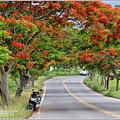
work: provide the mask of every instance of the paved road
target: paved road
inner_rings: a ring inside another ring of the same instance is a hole
[[[33,114],[29,119],[51,119],[49,120],[58,119],[79,119],[84,120],[88,119],[93,120],[103,120],[101,119],[110,120],[118,119],[120,120],[120,100],[113,98],[106,97],[102,95],[92,91],[87,87],[83,84],[83,79],[86,77],[82,76],[64,76],[62,77],[55,77],[49,80],[45,83],[44,89],[46,89],[45,96],[43,94],[43,98],[44,98],[41,105],[41,110],[37,113]]]

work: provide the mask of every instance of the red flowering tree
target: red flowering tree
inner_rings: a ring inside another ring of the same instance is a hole
[[[32,53],[36,51],[40,52],[40,57],[43,57],[42,56],[41,52],[45,50],[44,49],[39,51],[39,50],[34,44],[41,42],[43,46],[44,45],[44,41],[43,43],[42,40],[41,36],[47,35],[49,37],[54,39],[54,37],[61,38],[63,37],[61,33],[61,27],[65,27],[66,26],[68,22],[68,18],[73,14],[71,13],[70,13],[68,8],[70,7],[69,2],[41,2],[42,1],[36,2],[30,2],[32,1],[24,2],[21,1],[17,2],[1,2],[0,4],[0,8],[2,12],[2,16],[0,16],[0,21],[3,29],[3,33],[7,36],[10,36],[6,38],[4,37],[0,39],[4,42],[2,42],[2,46],[7,45],[9,50],[13,53],[9,54],[14,58],[14,60],[10,60],[7,66],[2,66],[1,71],[1,75],[2,77],[1,82],[1,86],[3,101],[5,103],[9,103],[8,92],[8,88],[7,84],[4,84],[8,80],[7,76],[12,67],[16,66],[17,64],[16,69],[19,71],[20,75],[21,84],[18,89],[18,97],[21,90],[22,92],[29,78],[29,69],[36,63],[35,59],[32,59]],[[3,84],[6,85],[4,87],[5,89],[2,88]],[[35,38],[37,38],[37,41],[35,41]]]
[[[84,33],[86,30],[86,32],[89,36],[89,38],[86,43],[88,43],[84,46],[92,45],[91,47],[89,46],[89,49],[93,51],[94,51],[92,56],[89,56],[89,50],[85,55],[84,52],[81,54],[80,59],[84,61],[87,67],[88,66],[89,66],[88,69],[93,70],[97,68],[97,70],[101,71],[102,74],[105,74],[106,77],[107,75],[109,80],[110,75],[109,75],[112,71],[116,77],[117,81],[116,85],[117,87],[116,89],[118,90],[118,85],[119,79],[117,71],[119,68],[119,53],[120,51],[118,45],[119,47],[119,17],[117,16],[120,16],[119,9],[117,8],[112,8],[112,6],[111,5],[107,5],[101,2],[88,2],[89,6],[85,6],[87,11],[88,16],[87,17],[88,20],[84,22],[84,29],[83,27]],[[87,26],[87,30],[86,28]],[[89,43],[88,41],[89,39]]]
[[[10,56],[14,58],[14,59],[9,60],[8,64],[4,66],[1,67],[1,86],[2,96],[3,102],[8,103],[9,99],[3,97],[6,97],[8,93],[9,95],[7,88],[5,86],[2,90],[2,85],[6,82],[8,78],[7,77],[9,72],[12,67],[13,66],[17,63],[18,65],[20,62],[20,66],[17,66],[20,73],[25,63],[28,67],[26,68],[32,67],[32,60],[30,59],[30,55],[29,51],[27,51],[29,44],[30,43],[28,43],[32,36],[33,35],[38,31],[38,29],[35,24],[34,24],[23,19],[16,20],[15,18],[3,18],[1,15],[0,20],[1,24],[2,22],[2,26],[3,30],[2,31],[4,35],[4,37],[1,37],[1,40],[5,42],[1,42],[2,47],[3,46],[7,46],[7,47],[11,52]],[[31,36],[28,36],[29,32]],[[5,90],[4,90],[5,88],[7,89]],[[6,73],[6,78],[5,76]]]

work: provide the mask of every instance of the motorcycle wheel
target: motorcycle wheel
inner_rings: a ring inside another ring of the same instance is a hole
[[[35,107],[33,103],[29,103],[28,106],[27,106],[29,110],[35,110]]]

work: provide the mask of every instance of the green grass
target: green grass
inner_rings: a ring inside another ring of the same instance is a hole
[[[87,77],[88,78],[85,78],[84,82],[87,86],[91,88],[95,91],[101,93],[104,91],[106,91],[106,90],[103,85],[102,87],[100,84],[100,82],[92,81]]]
[[[16,92],[17,86],[17,84],[16,86],[15,81],[10,78],[9,78],[8,82],[8,86],[10,94],[14,94],[15,90]]]
[[[54,71],[50,71],[47,73],[55,76],[58,76],[70,75],[78,75],[80,70],[78,69],[77,71],[74,67],[71,71],[70,69],[70,73],[69,70],[65,69],[67,70],[63,70],[62,68],[60,69],[59,70],[58,75],[57,74],[57,69],[53,70]]]
[[[10,76],[9,77],[8,83],[9,89],[9,90],[11,97],[11,104],[10,102],[9,106],[3,106],[1,103],[1,99],[0,102],[0,118],[3,119],[21,119],[25,118],[31,114],[31,111],[26,109],[27,104],[29,99],[29,97],[31,93],[31,88],[30,90],[26,90],[22,93],[22,97],[21,98],[17,98],[13,97],[15,96],[15,94],[17,87],[15,83],[16,82],[12,80]],[[41,77],[37,80],[35,80],[35,82],[34,89],[36,90],[40,90],[38,89],[42,88],[43,82],[46,80],[51,78],[55,76],[61,76],[74,75],[78,75],[79,73],[79,71],[77,71],[74,69],[72,69],[72,70],[69,75],[69,71],[67,70],[60,69],[57,75],[57,70],[49,71],[47,75],[45,76],[39,76]]]
[[[86,79],[85,77],[84,83],[89,87],[95,91],[100,93],[106,96],[111,97],[117,98],[120,99],[120,91],[116,91],[115,88],[116,84],[116,80],[110,80],[110,86],[109,90],[105,90],[107,89],[103,86],[102,87],[99,80],[99,82],[95,81],[91,81],[88,76]],[[120,84],[119,82],[119,86],[120,88]]]
[[[29,92],[24,92],[21,98],[15,98],[14,95],[11,95],[11,102],[9,106],[1,106],[0,108],[0,112],[2,111],[3,114],[2,115],[0,114],[0,118],[7,118],[5,119],[10,118],[24,118],[32,112],[28,110],[27,111],[26,106],[28,102],[29,96]],[[4,114],[7,113],[7,115]],[[12,116],[11,114],[12,112]]]
[[[116,88],[116,80],[114,79],[115,80],[110,80],[110,89],[113,90]],[[120,85],[120,84],[119,83],[119,85]]]

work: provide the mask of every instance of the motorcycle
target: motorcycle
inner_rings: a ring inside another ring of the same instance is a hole
[[[41,89],[37,92],[34,91],[34,89],[32,89],[32,93],[31,93],[27,107],[27,109],[35,111],[35,110],[40,108],[40,104],[41,100],[40,92],[42,92],[42,89]]]

